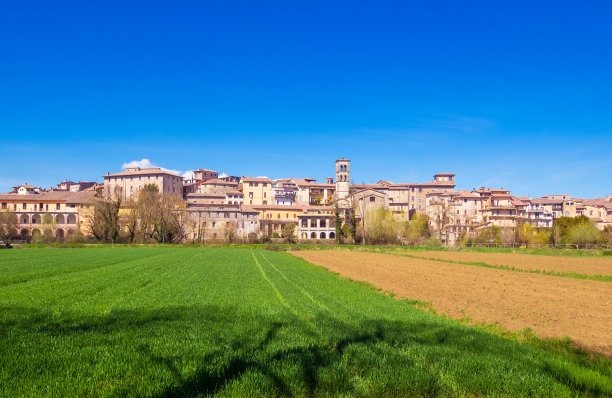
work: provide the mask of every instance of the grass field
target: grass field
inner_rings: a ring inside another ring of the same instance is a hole
[[[378,293],[367,286],[344,279],[283,252],[238,249],[142,248],[42,249],[0,251],[0,384],[3,396],[225,396],[331,395],[362,396],[607,396],[612,394],[612,368],[609,361],[594,361],[559,354],[503,338],[483,330],[423,311],[403,301]]]

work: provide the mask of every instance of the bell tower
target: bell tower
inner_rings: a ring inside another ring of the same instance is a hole
[[[350,160],[343,158],[336,160],[336,199],[344,199],[348,197],[350,192],[349,193]]]

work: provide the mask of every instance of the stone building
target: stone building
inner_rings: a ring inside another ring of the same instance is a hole
[[[183,177],[177,175],[160,168],[144,168],[136,167],[134,168],[128,168],[123,172],[112,174],[108,174],[104,176],[105,193],[108,195],[121,195],[124,199],[133,198],[137,198],[139,193],[145,185],[152,184],[157,186],[160,194],[181,197],[183,196]]]

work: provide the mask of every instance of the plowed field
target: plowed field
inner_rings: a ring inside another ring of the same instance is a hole
[[[498,323],[511,330],[530,328],[542,338],[561,338],[567,336],[584,347],[612,356],[612,283],[510,271],[384,254],[346,251],[304,251],[293,253],[315,264],[320,265],[351,279],[366,281],[377,287],[393,292],[399,296],[430,302],[437,311],[458,318],[470,317],[473,322]],[[529,255],[530,259],[536,264],[541,261],[539,257]]]
[[[503,253],[454,252],[433,251],[427,252],[409,252],[411,256],[463,262],[481,262],[491,265],[511,267],[524,270],[532,270],[564,272],[591,275],[612,275],[612,258],[591,258],[542,256],[525,254]]]

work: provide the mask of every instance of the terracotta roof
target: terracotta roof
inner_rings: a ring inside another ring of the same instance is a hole
[[[212,170],[208,169],[204,169],[200,168],[193,171],[195,172],[202,171],[213,172],[217,173],[217,171]]]
[[[184,178],[168,171],[164,170],[160,168],[147,168],[145,169],[133,170],[121,172],[113,174],[104,175],[105,180],[108,177],[126,176],[137,175],[147,175],[160,174],[164,174],[180,178]]]
[[[0,200],[23,201],[57,201],[69,203],[83,203],[91,201],[94,198],[95,192],[91,191],[81,191],[77,192],[63,191],[49,191],[38,194],[28,194],[24,195],[12,194],[4,194],[0,195]]]
[[[562,199],[555,199],[539,198],[535,198],[530,201],[534,204],[560,204],[564,202],[564,200]]]
[[[211,198],[209,197],[216,198],[224,198],[226,197],[225,194],[207,193],[190,193],[185,196],[188,198]]]
[[[251,205],[247,206],[242,206],[245,208],[249,208],[255,210],[261,211],[270,210],[276,210],[299,211],[305,211],[305,209],[309,207],[307,206],[295,205]]]
[[[198,182],[199,185],[204,184],[213,184],[228,185],[237,186],[238,184],[237,182],[233,181],[229,181],[217,179],[209,179],[211,180],[206,180]]]
[[[434,175],[434,177],[437,176],[455,176],[455,174],[454,173],[450,173],[442,172],[443,173],[438,173]]]
[[[271,183],[271,179],[267,178],[257,177],[244,177],[244,175],[241,179],[241,181],[254,182],[264,182]]]
[[[225,194],[239,195],[243,195],[243,192],[238,190],[229,190],[225,192],[227,193]]]

